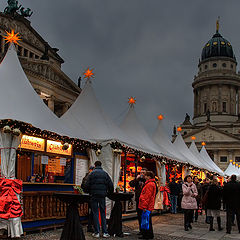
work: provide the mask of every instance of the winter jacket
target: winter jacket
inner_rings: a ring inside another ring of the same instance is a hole
[[[139,202],[139,198],[143,187],[146,181],[145,178],[137,178],[139,179],[135,179],[129,182],[129,184],[130,186],[135,188],[135,199],[137,203]]]
[[[107,173],[101,168],[103,167],[95,167],[95,168],[89,175],[87,179],[85,187],[85,191],[89,193],[92,197],[106,197],[108,193],[109,194],[113,193],[114,189],[112,180],[111,179]]]
[[[179,185],[178,183],[172,182],[170,184],[169,182],[170,195],[178,196],[180,192]]]
[[[156,184],[154,179],[147,180],[142,190],[139,200],[139,209],[145,209],[150,211],[154,210],[155,199],[156,193]]]
[[[239,183],[235,181],[231,181],[227,183],[226,183],[223,188],[223,197],[224,201],[226,204],[226,208],[229,209],[239,209],[240,207],[240,183]]]
[[[214,184],[212,185],[210,185],[209,188],[205,205],[206,209],[219,210],[220,210],[221,206],[222,192],[222,188]]]
[[[197,209],[197,203],[196,198],[198,194],[196,186],[194,183],[188,184],[190,183],[185,182],[182,186],[183,194],[182,202],[181,203],[181,207],[184,209]]]

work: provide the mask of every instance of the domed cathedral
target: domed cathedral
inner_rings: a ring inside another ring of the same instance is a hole
[[[81,91],[80,86],[76,85],[61,69],[61,65],[65,62],[58,54],[59,49],[50,46],[31,25],[31,23],[27,18],[31,18],[32,12],[29,8],[26,9],[18,4],[18,1],[12,1],[8,1],[8,5],[4,10],[4,12],[0,12],[0,60],[4,57],[8,47],[3,37],[6,35],[6,31],[14,30],[17,34],[18,32],[21,39],[18,46],[16,46],[21,64],[25,72],[33,87],[47,105],[56,115],[61,116],[71,105],[75,100]]]
[[[191,122],[188,113],[183,123],[181,124],[183,137],[188,146],[191,142],[192,135],[196,137],[196,143],[200,150],[202,141],[206,143],[206,148],[212,159],[215,162],[224,170],[228,166],[229,160],[240,162],[240,76],[237,70],[237,63],[231,43],[220,34],[219,29],[219,19],[216,25],[216,32],[208,42],[204,46],[202,50],[201,58],[198,65],[198,73],[195,77],[192,85],[194,94],[194,112],[193,121]]]

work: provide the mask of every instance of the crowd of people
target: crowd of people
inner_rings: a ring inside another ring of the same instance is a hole
[[[184,229],[187,231],[192,228],[191,223],[198,221],[198,215],[203,213],[204,210],[206,217],[205,223],[209,224],[209,231],[215,231],[213,224],[216,219],[218,227],[218,231],[222,231],[223,229],[221,222],[220,211],[221,209],[226,211],[226,233],[230,234],[233,225],[235,225],[234,221],[236,215],[237,225],[240,234],[240,208],[239,204],[240,200],[240,184],[237,180],[236,175],[233,175],[225,181],[222,187],[216,176],[213,176],[211,180],[208,178],[203,179],[205,180],[198,179],[197,175],[193,177],[189,175],[184,178],[184,183],[181,179],[177,183],[174,178],[169,184],[171,204],[171,214],[176,214],[178,210],[178,212],[184,212]],[[177,201],[181,203],[180,205],[177,205]]]
[[[219,232],[223,230],[221,222],[220,209],[226,211],[226,233],[230,234],[236,218],[238,229],[240,234],[240,182],[238,182],[235,174],[229,178],[221,185],[216,176],[212,176],[212,179],[206,178],[204,180],[200,179],[196,176],[187,175],[184,180],[172,178],[168,185],[169,191],[169,198],[171,203],[170,210],[172,214],[180,213],[184,213],[184,226],[185,232],[192,228],[192,223],[198,221],[199,214],[206,214],[205,222],[209,225],[209,231],[215,231],[214,226],[214,221],[216,220]],[[100,210],[102,230],[104,239],[110,237],[107,231],[105,210],[106,208],[105,199],[108,194],[114,191],[112,180],[106,172],[102,169],[100,161],[96,161],[94,167],[90,167],[89,172],[83,180],[82,187],[85,192],[89,193],[91,197],[90,204],[90,209],[88,231],[93,231],[93,237],[100,238],[99,210]],[[156,198],[159,188],[155,180],[155,176],[153,172],[143,168],[140,173],[135,179],[129,182],[130,186],[135,189],[135,196],[137,215],[139,226],[139,239],[154,239],[152,223],[152,212],[154,208]],[[147,230],[142,228],[142,215],[147,212],[150,212]]]

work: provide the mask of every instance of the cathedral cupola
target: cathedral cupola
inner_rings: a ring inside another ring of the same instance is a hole
[[[208,59],[214,57],[227,57],[236,60],[231,43],[229,41],[222,37],[220,33],[219,32],[219,21],[218,19],[216,26],[216,32],[213,36],[205,45],[202,50],[201,60],[204,61],[202,60]]]
[[[194,96],[194,113],[193,124],[201,126],[206,124],[209,117],[211,118],[211,125],[230,123],[236,122],[240,113],[240,76],[236,71],[237,64],[231,43],[223,37],[219,32],[219,18],[216,24],[216,32],[213,36],[204,46],[202,50],[201,58],[198,65],[198,73],[194,78],[193,86]]]

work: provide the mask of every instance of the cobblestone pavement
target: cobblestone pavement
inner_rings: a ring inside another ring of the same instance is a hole
[[[181,240],[186,239],[190,240],[197,239],[218,240],[216,239],[227,240],[240,239],[240,234],[238,234],[237,228],[233,226],[232,235],[226,234],[225,223],[225,212],[221,212],[224,230],[222,232],[217,231],[216,221],[215,225],[216,232],[209,232],[208,229],[209,225],[205,224],[205,216],[199,216],[199,219],[197,223],[193,223],[193,229],[187,232],[183,228],[183,214],[165,214],[158,216],[153,216],[153,221],[155,237],[154,239],[159,240]],[[51,240],[56,240],[60,239],[61,231],[63,230],[59,229],[55,231],[46,231],[42,233],[29,234],[26,236],[21,238],[21,240]],[[138,239],[137,233],[138,231],[137,227],[138,225],[136,220],[132,220],[123,223],[124,225],[124,232],[129,233],[129,235],[125,235],[124,239],[129,240],[134,240]],[[90,234],[86,233],[86,239],[91,240],[93,239]],[[119,239],[117,238],[109,238],[112,239]]]

